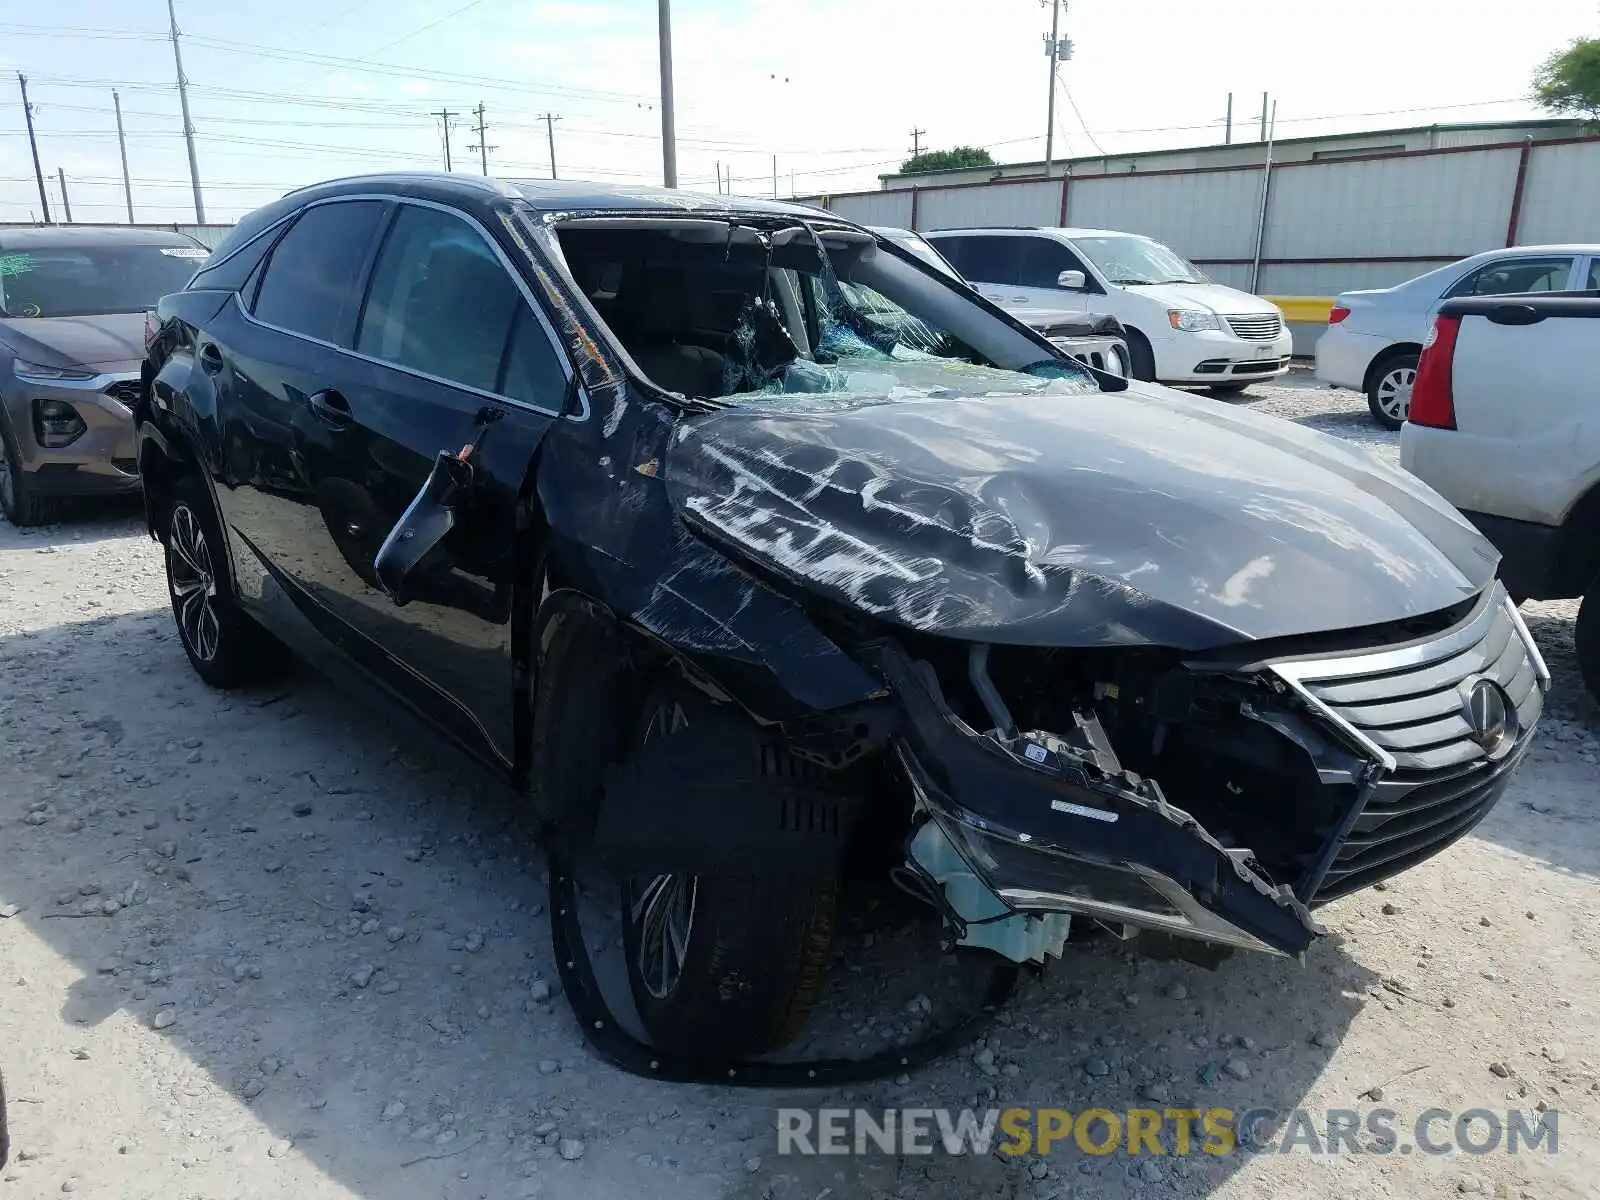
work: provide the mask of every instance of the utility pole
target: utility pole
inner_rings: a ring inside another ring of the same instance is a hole
[[[135,224],[135,220],[131,194],[131,183],[128,162],[119,93],[113,89],[113,95],[125,196],[129,225]]]
[[[558,114],[545,113],[540,119],[544,120],[547,126],[547,138],[548,142],[551,174],[552,180],[558,178],[557,171],[555,148],[553,134],[553,122],[562,119]]]
[[[18,78],[27,130],[43,216],[43,223],[47,225],[51,223],[49,204],[39,157],[33,120],[33,109],[28,99],[26,76],[18,71]]]
[[[772,157],[772,194],[774,199],[778,198],[778,177],[777,156],[775,153]]]
[[[926,130],[915,128],[909,132],[912,140],[912,157],[914,158],[920,155],[920,139],[926,134]]]
[[[662,133],[663,173],[664,187],[677,188],[677,174],[673,99],[670,0],[658,0],[658,24]]]
[[[479,152],[482,175],[488,176],[487,161],[487,151],[498,148],[486,144],[485,106],[481,100],[475,111],[477,118],[476,130],[478,137],[478,142],[474,145],[468,147],[469,151],[474,150]]]
[[[1268,108],[1269,97],[1267,92],[1263,92],[1262,105],[1260,120],[1260,141],[1265,142],[1268,140],[1268,124],[1269,106]]]
[[[716,160],[715,163],[716,178],[717,194],[723,194],[722,175],[720,160]]]
[[[1047,178],[1053,173],[1053,148],[1056,70],[1060,47],[1058,38],[1059,30],[1060,0],[1049,0],[1052,13],[1051,28],[1046,47],[1049,65],[1048,80],[1047,118],[1044,171]]]
[[[72,217],[64,172],[64,168],[58,166],[58,178],[61,191],[66,224],[72,224]]]
[[[1231,144],[1232,136],[1233,114],[1233,105],[1234,93],[1228,93],[1225,120],[1225,144]]]
[[[174,0],[168,0],[170,31],[170,37],[173,48],[183,125],[183,130],[186,143],[197,223],[204,225],[206,221],[195,146],[195,132],[191,117],[187,92],[188,81],[184,73],[181,58],[180,35],[175,16]]]
[[[459,114],[447,109],[442,109],[430,114],[440,119],[443,133],[443,145],[444,167],[447,173],[453,170],[451,154],[450,137],[450,120]]]

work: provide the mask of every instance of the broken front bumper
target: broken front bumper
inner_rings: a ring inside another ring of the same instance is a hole
[[[1221,944],[1292,955],[1303,952],[1320,930],[1290,888],[1273,885],[1253,868],[1248,852],[1222,847],[1191,815],[1167,803],[1155,783],[1122,770],[1107,748],[1033,731],[1007,738],[974,730],[945,705],[936,683],[897,651],[888,651],[880,663],[907,716],[896,750],[918,801],[977,876],[1009,910],[1021,914],[1070,913],[1116,926],[1134,926]]]

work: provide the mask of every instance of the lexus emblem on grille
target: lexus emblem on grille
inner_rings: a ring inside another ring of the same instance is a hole
[[[1516,710],[1498,684],[1488,678],[1474,677],[1463,681],[1460,688],[1462,703],[1461,711],[1470,732],[1469,736],[1492,758],[1506,753],[1515,743],[1518,723]]]

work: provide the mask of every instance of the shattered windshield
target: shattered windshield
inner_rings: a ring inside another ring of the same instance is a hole
[[[945,274],[888,250],[862,230],[814,229],[768,217],[765,226],[749,221],[634,219],[574,221],[558,230],[563,256],[590,302],[640,370],[662,389],[692,397],[743,402],[785,394],[858,394],[889,398],[1100,391],[1098,382],[1081,365],[972,301],[970,292]]]
[[[1148,238],[1126,235],[1074,236],[1072,245],[1093,262],[1111,284],[1126,286],[1151,285],[1169,283],[1210,283],[1209,279],[1195,266],[1169,248]]]

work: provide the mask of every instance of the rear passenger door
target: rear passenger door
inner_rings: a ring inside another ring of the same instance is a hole
[[[956,242],[952,261],[963,276],[985,297],[998,304],[1015,306],[1026,302],[1018,292],[1022,245],[1021,239],[999,235],[964,234],[952,239],[940,239],[936,244],[943,250],[950,241]]]
[[[316,555],[306,556],[301,583],[341,622],[349,650],[405,697],[471,746],[506,764],[514,757],[512,718],[511,600],[518,573],[530,568],[517,503],[540,442],[563,408],[571,371],[564,353],[508,261],[474,219],[454,209],[402,199],[395,206],[373,262],[353,342],[342,369],[301,420],[303,457],[324,527]],[[372,565],[377,550],[424,483],[440,450],[458,451],[480,435],[473,492],[445,546],[446,569],[418,585],[415,600],[398,608],[377,587]]]

